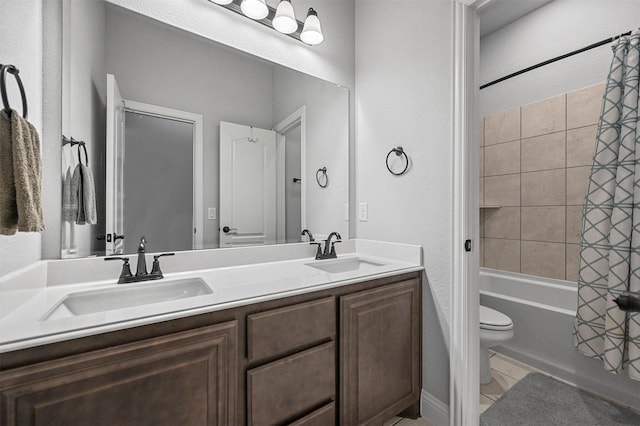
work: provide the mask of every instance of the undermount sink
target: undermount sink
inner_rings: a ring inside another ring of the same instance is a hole
[[[69,293],[44,316],[42,320],[89,314],[157,303],[205,295],[214,293],[201,278],[187,278],[183,279],[142,284],[138,283],[127,284],[114,288],[73,293]]]
[[[385,264],[359,258],[353,258],[341,259],[328,260],[323,260],[316,262],[305,264],[308,266],[330,273],[339,273],[359,271],[363,272],[377,269]]]

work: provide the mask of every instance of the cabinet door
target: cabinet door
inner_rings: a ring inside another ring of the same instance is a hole
[[[236,423],[235,413],[237,388],[237,321],[228,322],[69,357],[3,372],[0,378],[0,425],[47,425],[51,424],[92,425],[231,425]]]
[[[381,424],[419,400],[421,379],[420,346],[421,312],[420,279],[413,279],[352,294],[341,298],[340,351],[341,363],[340,423],[344,425]]]

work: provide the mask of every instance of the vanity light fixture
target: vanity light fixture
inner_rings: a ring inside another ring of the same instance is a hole
[[[264,0],[242,0],[241,5],[241,11],[248,17],[252,19],[257,20],[263,19],[267,17],[269,13],[269,10]]]
[[[294,10],[292,4],[292,0],[280,0],[277,9],[268,5],[265,0],[208,0],[210,1],[243,16],[250,18],[264,25],[272,28],[279,32],[287,35],[309,45],[316,45],[321,43],[324,39],[317,13],[313,8],[309,8],[304,23],[296,19]]]
[[[300,36],[302,41],[310,45],[316,45],[322,43],[323,39],[324,39],[317,13],[313,8],[309,8],[302,32]]]
[[[290,34],[294,32],[298,29],[298,24],[296,20],[294,10],[290,0],[281,0],[277,7],[275,16],[273,19],[273,28],[280,32],[284,34]]]

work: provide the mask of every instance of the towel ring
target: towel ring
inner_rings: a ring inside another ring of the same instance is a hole
[[[327,169],[328,168],[324,167],[323,168],[319,168],[316,173],[316,180],[318,184],[321,188],[325,188],[327,187],[329,182],[327,173]],[[324,184],[320,181],[324,175]]]
[[[26,93],[23,84],[19,75],[19,70],[13,65],[2,65],[0,69],[0,90],[3,103],[5,110],[10,111],[11,109],[8,99],[6,87],[6,73],[8,72],[14,75],[20,90],[21,97],[23,108],[23,117],[26,121],[28,113],[28,108],[27,104]]]
[[[78,144],[78,160],[80,164],[82,164],[81,157],[81,152],[80,154],[81,149],[81,147],[84,152],[85,160],[85,165],[88,166],[88,155],[85,142],[84,141],[80,141]]]
[[[409,161],[408,157],[406,153],[401,146],[397,146],[399,147],[392,148],[389,152],[386,157],[386,166],[389,172],[394,175],[397,176],[403,175],[407,170],[409,165]],[[405,162],[405,166],[403,170],[399,172],[394,172],[391,168],[389,162],[390,157],[393,152],[397,156],[404,156]]]

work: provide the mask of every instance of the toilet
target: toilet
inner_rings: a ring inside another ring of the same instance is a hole
[[[506,315],[493,309],[481,305],[479,312],[480,334],[480,384],[486,384],[492,381],[489,360],[489,348],[500,344],[512,338],[513,336],[513,324],[510,318]]]

